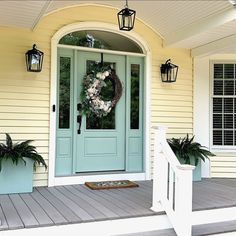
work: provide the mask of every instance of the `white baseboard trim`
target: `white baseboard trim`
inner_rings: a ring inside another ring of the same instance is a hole
[[[53,186],[65,185],[80,184],[84,184],[84,182],[99,181],[103,181],[122,180],[128,180],[135,181],[142,180],[146,180],[146,174],[144,173],[127,173],[121,174],[123,173],[107,174],[97,174],[97,175],[93,173],[93,175],[80,175],[64,177],[55,177],[53,183],[54,181],[54,185],[50,185]]]
[[[79,236],[77,235],[86,236],[112,236],[132,233],[145,232],[165,229],[172,228],[172,227],[166,215],[157,215],[153,216],[142,217],[123,219],[94,222],[75,224],[55,226],[35,228],[31,228],[16,230],[12,230],[4,231],[0,232],[0,236],[30,236],[35,235],[33,236],[52,235],[62,235]]]

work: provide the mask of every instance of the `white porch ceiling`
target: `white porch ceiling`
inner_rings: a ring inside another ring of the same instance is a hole
[[[165,45],[171,47],[178,47],[192,49],[193,55],[198,56],[216,52],[219,53],[224,53],[236,51],[236,8],[231,5],[228,0],[178,0],[129,0],[129,7],[136,10],[138,18],[145,22],[163,37]],[[83,0],[65,1],[61,0],[33,1],[17,0],[19,1],[9,1],[5,0],[0,2],[0,25],[3,26],[33,29],[44,15],[48,14],[53,11],[66,7],[82,4],[87,4],[91,3],[104,5],[114,7],[118,9],[124,8],[125,0]]]

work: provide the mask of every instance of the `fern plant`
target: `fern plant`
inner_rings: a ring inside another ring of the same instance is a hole
[[[192,160],[193,161],[195,166],[197,166],[199,162],[199,160],[203,160],[205,163],[205,159],[215,155],[206,149],[206,147],[202,146],[200,143],[192,141],[194,140],[194,135],[191,139],[187,133],[187,136],[183,138],[172,138],[167,140],[168,143],[175,154],[176,156],[182,164],[192,164]]]
[[[13,143],[12,139],[8,133],[6,133],[6,143],[0,143],[0,173],[2,169],[2,162],[6,160],[11,160],[16,166],[19,162],[23,162],[26,166],[26,160],[25,162],[24,157],[26,157],[32,160],[34,164],[34,169],[36,169],[36,165],[38,164],[38,165],[42,164],[46,169],[48,167],[47,166],[42,156],[36,151],[36,147],[29,144],[34,140],[27,140],[22,142],[14,143]]]

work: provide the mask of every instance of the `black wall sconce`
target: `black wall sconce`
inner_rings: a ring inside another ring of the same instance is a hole
[[[117,15],[118,19],[119,27],[120,30],[129,31],[133,29],[135,20],[136,11],[128,8],[128,0],[126,0],[126,3],[125,8],[120,11]]]
[[[178,66],[173,64],[172,64],[170,59],[168,59],[165,64],[162,64],[161,67],[161,76],[162,82],[170,83],[175,82],[176,82],[178,71]]]
[[[42,66],[43,62],[44,53],[39,50],[36,49],[36,44],[34,44],[32,49],[27,51],[25,54],[26,60],[27,71],[34,72],[40,72],[42,70]]]

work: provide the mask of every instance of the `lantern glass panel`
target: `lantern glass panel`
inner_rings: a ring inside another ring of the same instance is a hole
[[[42,70],[42,66],[44,53],[36,49],[36,45],[34,43],[33,48],[33,49],[26,52],[25,57],[26,55],[26,59],[27,71],[36,72],[40,72]]]
[[[30,61],[31,66],[31,70],[39,70],[40,66],[40,56],[36,54],[33,54],[31,58],[31,63]]]
[[[134,25],[135,17],[135,13],[136,13],[135,11],[130,9],[126,7],[126,8],[121,10],[118,14],[118,19],[120,31],[121,30],[129,31],[133,29]]]
[[[168,82],[166,83],[176,82],[177,75],[178,71],[178,66],[175,65],[169,62],[169,60],[164,64],[162,64],[161,69],[161,74],[162,82]]]

